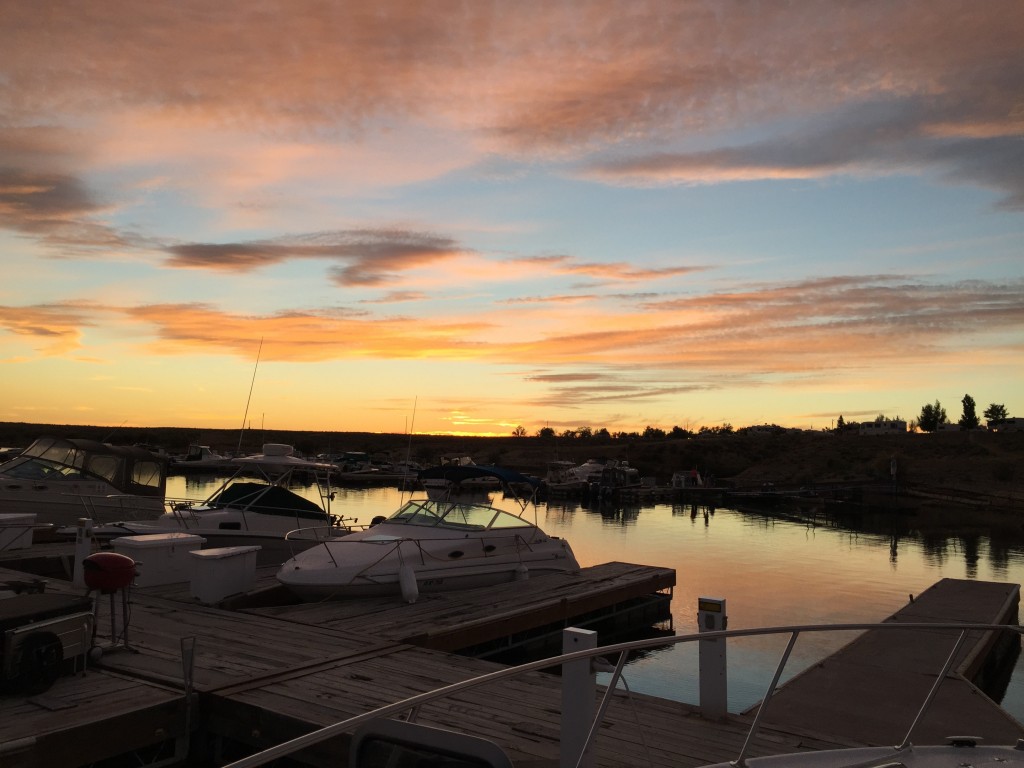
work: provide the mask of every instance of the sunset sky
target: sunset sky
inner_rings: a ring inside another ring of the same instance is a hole
[[[964,394],[1024,416],[1024,5],[1020,0],[878,2],[523,2],[277,2],[0,0],[0,421],[112,425],[363,431],[510,435],[514,427],[624,431],[770,423],[820,430],[838,419],[912,418],[937,399],[956,422]]]

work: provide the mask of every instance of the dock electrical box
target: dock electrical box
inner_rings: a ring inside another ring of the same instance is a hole
[[[17,594],[0,600],[0,691],[5,693],[38,694],[48,689],[64,671],[81,661],[83,665],[91,645],[94,617],[92,601],[86,597],[45,593]]]

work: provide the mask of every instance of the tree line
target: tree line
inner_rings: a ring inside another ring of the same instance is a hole
[[[535,432],[534,437],[549,439],[609,441],[622,440],[653,440],[702,436],[759,433],[779,434],[789,430],[776,424],[734,429],[730,423],[719,426],[702,426],[696,432],[676,425],[670,431],[648,425],[642,432],[634,431],[611,432],[605,428],[594,429],[589,427],[567,429],[559,433],[551,427],[544,427]],[[924,405],[918,418],[908,422],[909,431],[935,432],[950,422],[945,408],[937,401]],[[976,429],[981,426],[976,410],[976,402],[971,395],[965,394],[962,400],[962,414],[957,423],[962,430]],[[1008,418],[1008,411],[1004,404],[991,403],[982,414],[989,428]],[[824,430],[838,433],[859,429],[860,423],[846,421],[840,414],[834,428]],[[526,427],[517,426],[511,434],[515,437],[528,437]],[[874,423],[902,421],[898,416],[893,420],[883,414],[874,419]]]
[[[942,406],[938,399],[932,404],[925,404],[922,408],[919,418],[911,425],[926,432],[933,432],[950,423],[946,410]],[[962,407],[962,413],[957,423],[962,430],[975,429],[980,427],[980,420],[976,411],[976,402],[971,395],[965,394],[961,401]],[[988,427],[1008,419],[1008,412],[1004,404],[991,403],[982,414],[986,420]]]
[[[939,400],[923,405],[918,419],[908,422],[909,431],[934,432],[951,423],[946,410]],[[957,423],[961,430],[977,429],[982,425],[976,409],[976,402],[971,395],[965,394],[961,401],[962,413]],[[988,427],[996,426],[1009,417],[1005,404],[991,403],[982,413]],[[856,429],[860,424],[848,422],[840,415],[835,427],[836,433]],[[900,418],[890,419],[882,414],[874,419],[875,423],[898,421]]]

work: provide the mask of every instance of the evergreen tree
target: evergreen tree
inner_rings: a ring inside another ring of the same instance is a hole
[[[918,421],[918,425],[920,429],[926,432],[933,432],[938,430],[941,425],[948,423],[948,418],[945,410],[937,399],[934,404],[927,404],[923,406]]]
[[[965,394],[962,400],[963,412],[958,422],[962,429],[976,429],[981,424],[976,413],[976,405],[974,400],[969,394]]]

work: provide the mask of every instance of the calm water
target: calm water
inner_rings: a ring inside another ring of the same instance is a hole
[[[673,627],[677,634],[695,633],[698,597],[726,598],[730,629],[801,624],[874,622],[883,620],[940,579],[951,578],[1020,583],[1024,580],[1024,541],[1007,544],[983,536],[928,538],[912,533],[879,533],[840,527],[837,523],[719,508],[713,513],[704,508],[663,505],[605,512],[589,510],[571,501],[530,506],[526,514],[550,534],[568,539],[582,567],[616,560],[676,569],[677,582],[672,603]],[[697,704],[697,645],[683,644],[649,654],[629,664],[624,677],[631,690]],[[738,712],[762,699],[788,637],[733,640],[728,645],[729,709]],[[407,497],[394,488],[346,489],[338,489],[330,511],[368,523],[375,515],[392,513]],[[852,639],[849,633],[801,635],[787,668],[785,680]],[[168,497],[204,499],[220,484],[215,478],[169,478]],[[1019,720],[1024,721],[1024,662],[1019,662],[1002,699],[1003,706]],[[497,497],[494,505],[515,510],[515,502]],[[296,488],[301,493],[319,501],[315,489]]]

